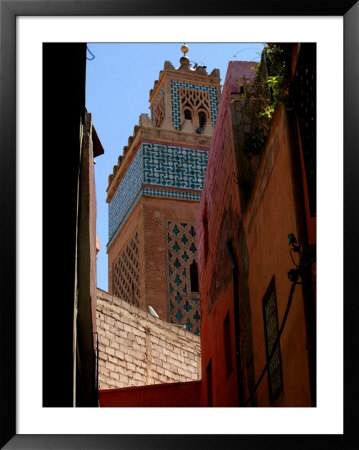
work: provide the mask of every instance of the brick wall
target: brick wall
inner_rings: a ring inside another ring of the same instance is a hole
[[[201,379],[201,359],[200,338],[180,328],[155,317],[133,306],[118,298],[98,289],[97,294],[97,321],[99,360],[99,389],[109,389],[133,386],[140,386],[165,383],[195,381]]]

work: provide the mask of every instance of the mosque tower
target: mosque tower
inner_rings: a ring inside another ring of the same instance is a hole
[[[178,69],[166,60],[150,94],[150,116],[142,113],[132,135],[108,178],[107,201],[109,205],[109,240],[107,245],[109,292],[148,312],[150,305],[161,319],[177,324],[198,335],[200,331],[200,301],[198,284],[195,222],[204,179],[213,130],[216,120],[220,95],[219,69],[215,69],[208,75],[205,66],[192,65],[187,57],[188,47],[184,44],[181,49],[183,53]]]

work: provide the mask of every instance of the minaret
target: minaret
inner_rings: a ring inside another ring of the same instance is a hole
[[[184,44],[181,49],[183,53],[178,69],[166,60],[150,94],[150,116],[142,113],[132,135],[108,178],[107,201],[109,205],[109,241],[107,245],[109,278],[109,292],[148,312],[150,305],[162,319],[186,327],[189,331],[200,334],[200,300],[198,291],[196,238],[194,225],[202,189],[214,125],[216,121],[220,92],[219,70],[215,68],[209,76],[205,66],[191,65],[187,56],[188,46]]]

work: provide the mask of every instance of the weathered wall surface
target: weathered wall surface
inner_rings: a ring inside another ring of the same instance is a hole
[[[299,235],[296,220],[295,200],[293,196],[293,180],[291,175],[290,150],[288,143],[289,128],[285,111],[279,108],[274,118],[271,131],[258,175],[254,193],[244,220],[244,227],[246,231],[246,240],[250,262],[248,273],[248,283],[250,295],[252,322],[252,332],[255,372],[258,378],[266,361],[262,298],[274,275],[275,283],[279,324],[281,324],[286,310],[291,284],[287,274],[290,269],[294,267],[286,238],[290,232]],[[310,406],[310,392],[303,303],[303,292],[299,285],[295,291],[290,312],[280,343],[284,390],[275,404],[279,406]],[[268,406],[268,376],[265,376],[257,391],[257,400],[259,405]]]
[[[292,155],[296,150],[291,139],[291,125],[287,113],[282,107],[278,107],[272,120],[270,133],[260,158],[254,167],[254,179],[245,191],[246,172],[242,164],[245,160],[238,137],[236,106],[230,101],[238,95],[237,84],[231,83],[230,70],[224,87],[215,130],[196,224],[201,298],[201,315],[202,371],[201,404],[217,406],[243,404],[250,400],[252,406],[311,406],[305,312],[303,307],[304,299],[302,286],[297,286],[286,325],[280,339],[281,389],[277,397],[272,400],[267,372],[256,391],[256,396],[249,397],[267,362],[265,330],[270,328],[264,317],[264,304],[270,285],[274,279],[276,302],[275,309],[279,326],[283,321],[292,284],[288,277],[288,271],[294,267],[287,239],[288,234],[301,235],[297,224],[302,213],[294,194],[299,188],[293,176],[293,164]],[[240,357],[237,365],[235,353],[237,349]],[[232,76],[239,76],[235,69]]]
[[[97,323],[99,358],[99,390],[136,386],[141,386],[165,383],[195,381],[201,379],[201,361],[200,338],[178,327],[163,321],[137,308],[118,298],[98,289],[97,294]]]
[[[237,238],[239,233],[240,201],[238,186],[238,170],[234,148],[230,103],[232,97],[238,96],[239,86],[237,79],[232,80],[228,72],[224,87],[216,126],[213,138],[196,226],[201,298],[202,342],[202,406],[238,406],[235,325],[235,308],[231,262],[226,247],[226,241],[233,241],[233,248],[238,249]],[[246,322],[250,324],[250,317],[246,317]],[[224,326],[228,320],[228,327]]]

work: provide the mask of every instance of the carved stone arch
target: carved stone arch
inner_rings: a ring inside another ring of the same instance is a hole
[[[208,115],[208,111],[205,110],[201,108],[201,109],[198,110],[198,126],[203,130],[205,127],[209,119]]]
[[[203,114],[206,114],[206,122],[208,122],[210,115],[210,99],[209,92],[201,90],[185,88],[180,88],[179,93],[180,98],[181,116],[181,122],[185,121],[185,111],[191,110],[191,120],[195,128],[200,127],[199,112],[202,111],[202,121],[203,119]]]
[[[193,110],[188,106],[184,106],[183,111],[184,119],[193,121]]]

